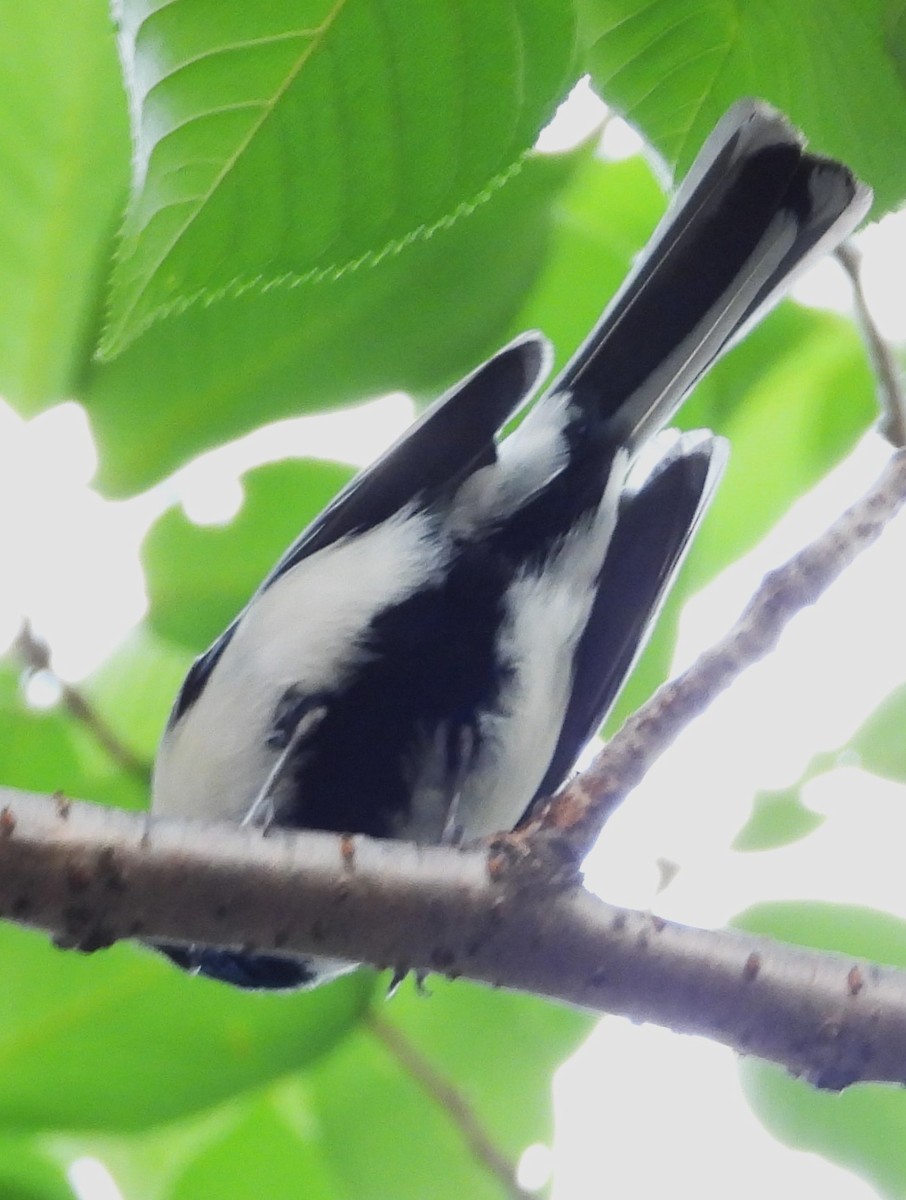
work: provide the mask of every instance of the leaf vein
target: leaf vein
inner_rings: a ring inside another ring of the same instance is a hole
[[[224,161],[222,168],[213,179],[202,200],[192,211],[163,247],[121,317],[120,326],[128,319],[168,256],[183,238],[206,203],[229,174],[251,141],[316,49],[321,44],[338,16],[349,0],[337,0],[319,28],[317,37],[313,39],[270,99],[262,105],[262,114],[258,121],[252,123],[245,136],[240,140],[235,149]]]

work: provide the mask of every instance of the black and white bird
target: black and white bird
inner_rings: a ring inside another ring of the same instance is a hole
[[[431,843],[456,832],[467,840],[513,827],[535,798],[555,791],[607,714],[636,656],[718,479],[725,457],[724,443],[707,432],[661,432],[697,379],[779,296],[799,270],[849,235],[868,210],[872,194],[841,164],[805,153],[801,136],[765,104],[745,100],[731,109],[708,138],[646,249],[589,337],[511,435],[500,438],[501,427],[532,397],[550,369],[552,353],[543,335],[529,332],[501,350],[435,403],[385,455],[355,478],[290,547],[237,618],[187,673],[156,757],[153,814],[369,834]],[[179,965],[242,987],[283,988],[313,984],[355,964],[196,947],[162,946]],[[652,465],[642,474],[636,461],[643,446]]]

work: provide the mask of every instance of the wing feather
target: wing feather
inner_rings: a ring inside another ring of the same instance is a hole
[[[575,652],[571,693],[554,755],[533,800],[557,789],[582,749],[600,727],[646,641],[661,604],[677,572],[697,526],[712,496],[726,461],[726,443],[701,431],[678,436],[669,432],[659,438],[668,447],[638,490],[627,490],[622,497],[617,522],[596,587],[596,597],[583,634]]]

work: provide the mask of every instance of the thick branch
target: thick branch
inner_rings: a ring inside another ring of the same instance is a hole
[[[578,861],[591,849],[608,817],[638,783],[681,731],[747,668],[774,648],[788,622],[801,610],[815,601],[852,561],[875,541],[906,501],[906,449],[895,453],[872,488],[836,520],[822,535],[780,567],[766,576],[732,631],[699,658],[685,673],[663,686],[651,700],[629,718],[588,769],[578,776],[537,814],[526,832],[533,834],[557,830]]]
[[[7,790],[0,792],[0,914],[56,933],[63,943],[93,950],[123,936],[331,955],[470,978],[712,1037],[738,1050],[778,1062],[821,1086],[838,1088],[860,1079],[906,1083],[906,972],[731,932],[701,931],[606,905],[577,886],[556,892],[520,886],[517,869],[502,868],[491,853],[311,833],[262,835],[246,828],[150,821],[142,815]]]

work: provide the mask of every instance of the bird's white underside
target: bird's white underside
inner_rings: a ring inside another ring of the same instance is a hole
[[[248,813],[280,754],[266,744],[276,702],[288,687],[313,695],[337,690],[367,655],[366,637],[373,615],[441,579],[454,547],[453,536],[467,536],[521,507],[567,463],[568,452],[563,431],[568,415],[567,397],[548,396],[501,448],[499,461],[468,478],[440,527],[437,516],[411,505],[366,533],[343,539],[302,560],[258,595],[246,611],[191,711],[192,720],[178,722],[162,746],[155,768],[154,813],[164,816],[190,811],[201,819],[241,821]],[[499,650],[513,672],[493,711],[476,714],[480,746],[476,761],[464,781],[456,818],[469,838],[512,826],[533,794],[553,754],[570,691],[573,652],[593,602],[595,580],[611,536],[629,459],[618,454],[599,512],[559,546],[544,569],[519,574],[504,598],[505,621]],[[450,800],[446,768],[447,728],[418,730],[410,752],[415,820],[399,824],[397,836],[435,841],[444,827]],[[287,626],[286,611],[298,612],[296,624]],[[219,734],[224,728],[235,732],[229,744]]]

